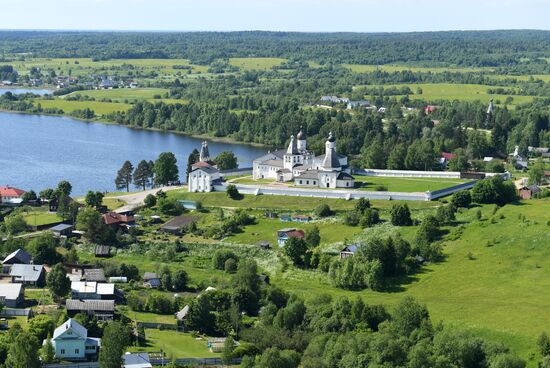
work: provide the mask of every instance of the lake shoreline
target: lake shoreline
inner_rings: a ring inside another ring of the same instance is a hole
[[[106,120],[99,118],[91,120],[83,119],[65,114],[54,114],[9,110],[0,108],[0,112],[7,113],[25,115],[47,116],[68,118],[85,123],[94,123],[106,125],[110,125],[123,127],[135,130],[149,131],[172,134],[193,138],[204,139],[212,142],[232,144],[236,144],[254,147],[264,147],[269,148],[269,146],[261,143],[249,142],[242,142],[230,137],[217,137],[204,134],[193,134],[172,130],[165,130],[157,128],[147,128],[118,124],[112,121]]]

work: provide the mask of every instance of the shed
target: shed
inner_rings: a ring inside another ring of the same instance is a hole
[[[95,268],[91,269],[85,269],[84,272],[83,279],[87,281],[104,282],[106,281],[105,273],[103,269],[99,268]]]
[[[24,250],[20,248],[8,255],[2,262],[2,264],[30,264],[32,261],[32,256]]]
[[[350,245],[346,246],[340,251],[340,259],[343,259],[349,257],[354,256],[358,248],[359,247],[355,244]]]
[[[111,250],[110,246],[104,245],[96,245],[95,249],[95,253],[94,251],[96,257],[109,257],[111,256],[110,251]]]
[[[135,353],[127,353],[123,357],[124,362],[123,365],[124,368],[152,368],[150,361],[149,354],[145,352]]]
[[[535,185],[530,185],[532,186],[525,186],[519,189],[519,194],[520,198],[525,200],[532,199],[535,195],[541,191],[540,187],[539,187]]]
[[[143,275],[144,285],[147,287],[154,288],[158,288],[161,284],[160,278],[153,272],[145,272],[144,277]]]
[[[190,309],[189,305],[185,305],[182,309],[175,314],[176,318],[178,321],[179,322],[183,321],[188,314]]]
[[[49,229],[51,230],[55,237],[67,236],[68,237],[72,235],[72,231],[74,230],[74,226],[73,225],[65,224],[59,224]]]
[[[160,229],[161,231],[173,234],[180,234],[182,228],[188,226],[196,221],[196,216],[188,216],[182,215],[184,216],[179,216],[175,217],[167,222],[163,225],[162,225]]]

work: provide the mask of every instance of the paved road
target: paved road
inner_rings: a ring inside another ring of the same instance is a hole
[[[120,200],[126,203],[125,205],[115,210],[115,212],[120,213],[128,211],[133,211],[140,207],[144,205],[144,199],[149,193],[154,195],[161,190],[165,192],[169,191],[182,189],[186,187],[182,186],[166,186],[168,187],[157,188],[123,195],[104,197],[107,198],[111,198]]]

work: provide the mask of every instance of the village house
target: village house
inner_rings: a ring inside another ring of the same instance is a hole
[[[66,306],[67,312],[69,316],[74,316],[79,313],[83,313],[91,317],[96,317],[98,321],[110,321],[114,320],[115,304],[114,300],[75,299],[67,299],[66,302]]]
[[[192,165],[188,177],[188,192],[212,192],[214,184],[221,182],[221,177],[220,172],[214,162],[210,160],[208,145],[205,140],[202,144],[199,154],[199,161],[193,164]]]
[[[456,157],[456,155],[452,153],[445,152],[441,152],[441,155],[439,160],[439,164],[444,168],[446,168],[450,160]]]
[[[95,256],[98,257],[108,257],[111,255],[110,252],[111,249],[110,246],[104,245],[96,245],[94,252]]]
[[[115,285],[111,283],[103,283],[83,281],[72,281],[71,284],[71,294],[73,299],[92,299],[111,300],[115,298]]]
[[[135,225],[135,218],[132,212],[119,213],[113,212],[108,212],[104,214],[103,213],[102,217],[105,224],[111,227],[116,230],[120,228],[126,230],[131,226]]]
[[[101,339],[88,337],[87,329],[81,325],[75,320],[71,318],[55,329],[51,341],[55,351],[55,358],[71,361],[79,361],[83,360],[94,359],[97,357],[101,343]],[[47,342],[44,339],[44,344]]]
[[[0,302],[4,307],[13,308],[17,308],[23,306],[24,302],[24,293],[23,289],[22,284],[19,283],[15,284],[11,283],[9,284],[0,284]]]
[[[284,247],[286,241],[290,238],[299,238],[303,239],[305,236],[305,232],[302,230],[298,230],[294,228],[288,228],[286,229],[282,229],[277,231],[277,234],[278,240],[277,240],[279,247]]]
[[[45,285],[46,275],[45,269],[43,265],[23,264],[13,264],[10,270],[9,275],[12,279],[12,283],[21,283],[19,284],[41,287]]]
[[[182,229],[192,224],[196,221],[196,217],[194,216],[183,215],[179,216],[173,218],[160,227],[160,231],[172,234],[177,235],[181,234]]]
[[[524,200],[528,200],[533,198],[537,193],[541,192],[541,188],[536,185],[533,185],[529,186],[525,186],[521,188],[518,190],[520,198]]]
[[[0,203],[5,204],[9,204],[13,205],[20,204],[23,202],[22,196],[26,193],[24,190],[9,186],[0,186]]]
[[[24,250],[20,248],[15,251],[11,253],[7,256],[5,258],[2,262],[3,265],[22,264],[28,264],[32,263],[32,257],[29,253]]]

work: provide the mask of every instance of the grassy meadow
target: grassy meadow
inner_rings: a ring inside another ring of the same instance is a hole
[[[250,58],[229,58],[229,64],[237,67],[243,71],[252,70],[266,71],[271,70],[274,66],[278,66],[287,60],[282,58],[261,57],[257,58],[252,57]]]
[[[76,110],[82,110],[88,108],[94,111],[96,115],[103,115],[112,113],[118,111],[126,111],[132,106],[129,104],[112,102],[90,101],[68,101],[61,98],[57,98],[52,100],[35,100],[35,105],[39,104],[44,108],[53,108],[62,109],[64,113],[69,114]]]

